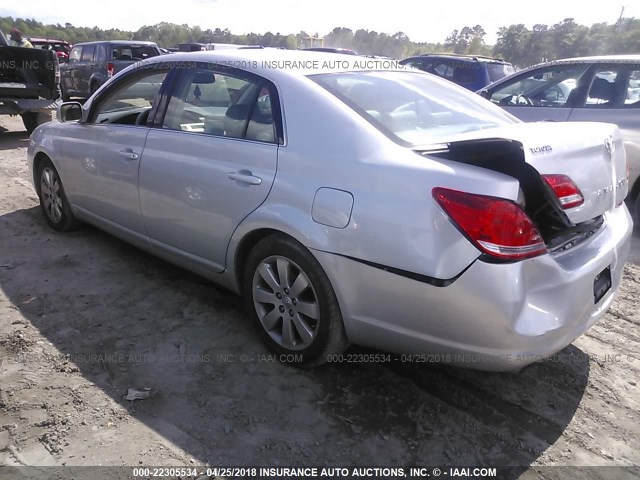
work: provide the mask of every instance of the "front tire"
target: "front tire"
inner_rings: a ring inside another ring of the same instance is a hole
[[[48,225],[55,230],[63,232],[67,232],[77,229],[81,224],[74,216],[66,196],[62,182],[57,171],[52,163],[49,159],[45,159],[40,163],[37,173],[37,191],[40,202],[41,210]]]
[[[26,112],[21,115],[24,125],[28,133],[30,134],[40,125],[44,123],[50,122],[52,119],[52,114],[49,110],[48,112]]]
[[[638,228],[640,229],[640,193],[637,194],[635,199],[633,211],[633,215],[634,225]]]
[[[249,315],[255,323],[261,336],[270,349],[280,355],[280,360],[289,363],[301,363],[311,365],[319,365],[326,362],[328,356],[344,352],[349,345],[345,332],[337,299],[328,278],[318,262],[304,246],[291,238],[276,234],[268,237],[259,242],[250,253],[245,264],[243,279],[243,289]]]

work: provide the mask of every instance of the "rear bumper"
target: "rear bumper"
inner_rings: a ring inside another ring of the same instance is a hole
[[[354,343],[395,353],[430,354],[429,358],[475,369],[502,371],[516,370],[552,355],[568,345],[587,330],[606,312],[619,288],[625,263],[630,247],[633,223],[625,205],[606,215],[605,224],[596,235],[573,250],[558,256],[547,255],[511,264],[491,264],[476,260],[454,283],[446,287],[438,287],[395,274],[326,252],[313,251],[331,280],[339,301],[348,338]],[[611,268],[612,287],[598,303],[594,303],[594,278],[607,267]]]

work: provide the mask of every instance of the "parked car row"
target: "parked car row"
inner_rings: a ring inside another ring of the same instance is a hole
[[[54,51],[59,63],[63,63],[67,61],[69,57],[69,53],[71,49],[71,45],[67,42],[63,40],[46,38],[31,37],[28,39],[34,48]]]
[[[71,49],[68,62],[61,66],[61,88],[63,100],[68,100],[72,97],[88,98],[102,85],[110,78],[133,63],[163,54],[154,42],[130,41],[104,41],[102,42],[90,42],[77,44]]]
[[[30,133],[40,124],[51,120],[53,111],[58,107],[60,73],[54,52],[48,49],[26,48],[10,45],[2,31],[0,31],[0,115],[21,115],[26,130]]]
[[[46,222],[57,231],[70,231],[86,221],[139,247],[208,278],[245,298],[248,313],[269,348],[313,364],[324,362],[353,343],[400,354],[429,353],[441,361],[488,370],[515,370],[564,348],[603,316],[618,291],[630,243],[633,222],[624,203],[629,187],[621,129],[608,123],[524,123],[497,105],[442,78],[412,69],[368,70],[332,53],[250,49],[153,55],[118,73],[84,103],[64,103],[58,121],[37,127],[28,148],[29,168]],[[341,68],[304,68],[319,56]],[[272,69],[266,60],[288,61],[292,68]],[[104,45],[104,64],[115,46]],[[498,100],[518,95],[518,87]]]
[[[472,91],[476,91],[515,72],[514,67],[509,63],[502,60],[488,57],[446,54],[427,54],[407,58],[401,61],[400,64],[413,67],[449,80]]]

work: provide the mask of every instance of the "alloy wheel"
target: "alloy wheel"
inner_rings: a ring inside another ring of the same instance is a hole
[[[278,345],[288,350],[298,351],[308,348],[316,338],[320,319],[320,311],[318,297],[307,275],[296,263],[285,257],[277,255],[266,258],[259,263],[254,273],[252,285],[253,300],[257,315],[264,329]]]
[[[50,167],[45,167],[42,171],[40,184],[41,196],[45,211],[48,217],[52,222],[57,224],[61,221],[63,208],[63,204],[60,180],[57,173]]]

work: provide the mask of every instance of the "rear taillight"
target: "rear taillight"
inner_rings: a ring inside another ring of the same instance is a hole
[[[107,75],[108,77],[112,77],[114,74],[114,64],[112,63],[108,63],[107,66]]]
[[[558,198],[563,209],[567,209],[574,208],[583,204],[584,202],[584,198],[582,193],[579,188],[568,176],[559,174],[550,174],[548,175],[542,175],[542,177],[550,186]]]
[[[56,60],[54,66],[54,76],[56,85],[59,85],[60,83],[61,78],[59,62],[56,56]]]
[[[539,231],[521,207],[512,201],[505,199],[468,193],[450,189],[437,187],[432,190],[433,197],[448,216],[459,229],[473,244],[483,252],[493,257],[508,260],[518,260],[533,257],[546,253],[547,249]]]

